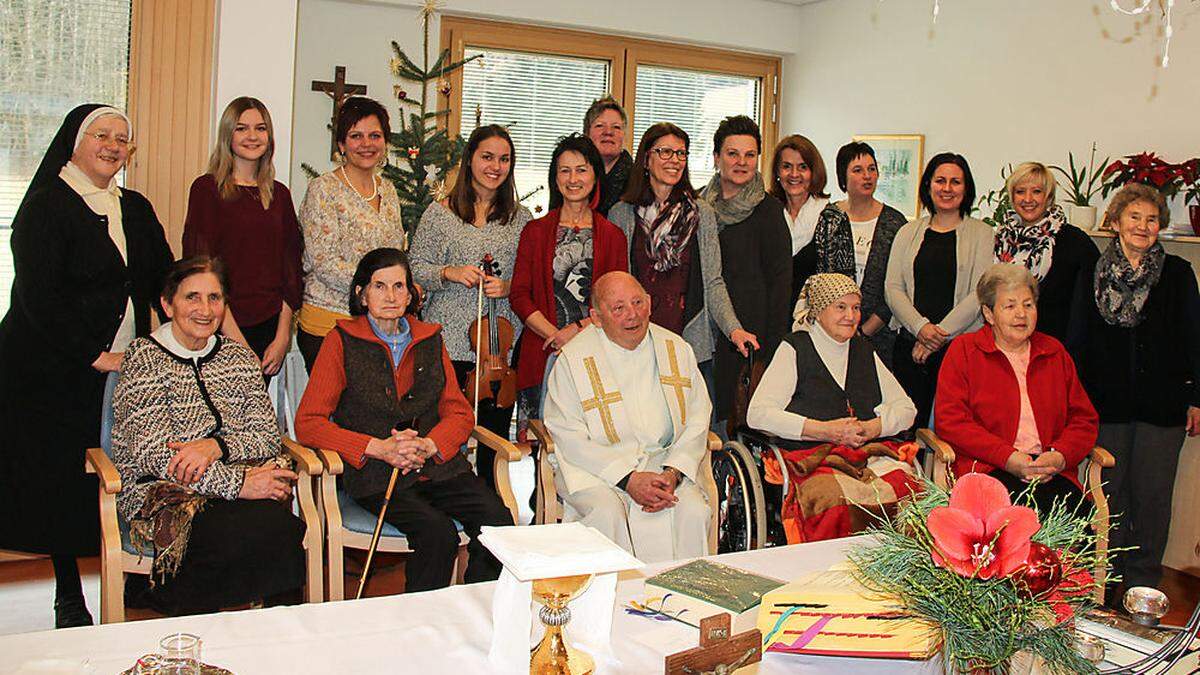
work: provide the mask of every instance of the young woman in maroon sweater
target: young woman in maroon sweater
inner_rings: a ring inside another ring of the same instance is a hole
[[[521,429],[530,417],[537,418],[545,366],[550,352],[557,352],[588,323],[592,281],[611,271],[628,269],[627,244],[624,233],[596,210],[601,190],[599,178],[603,176],[603,161],[593,142],[586,136],[574,134],[561,140],[553,152],[549,170],[550,210],[548,214],[527,224],[520,237],[509,299],[514,312],[525,324],[527,331],[521,340],[517,363],[517,385],[520,392],[518,424]]]
[[[183,257],[203,254],[220,258],[226,267],[230,285],[229,308],[222,330],[226,335],[248,344],[262,362],[263,373],[268,377],[277,373],[290,347],[292,318],[301,301],[301,233],[288,188],[274,180],[273,153],[275,147],[270,113],[260,100],[241,96],[230,103],[222,114],[217,139],[206,173],[195,180],[191,186],[183,239]]]

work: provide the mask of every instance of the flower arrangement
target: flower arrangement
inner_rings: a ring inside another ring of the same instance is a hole
[[[1089,530],[1089,518],[1060,503],[1041,517],[1032,507],[1013,504],[1001,482],[984,474],[968,474],[959,478],[951,492],[927,482],[925,493],[902,504],[894,519],[882,521],[871,530],[876,541],[849,553],[860,581],[869,589],[898,598],[908,611],[935,627],[941,634],[943,659],[949,672],[1006,673],[1014,656],[1023,652],[1040,658],[1048,672],[1095,673],[1097,668],[1076,651],[1071,619],[1082,608],[1089,607],[1096,584],[1089,571],[1096,566],[1095,537]]]
[[[1130,155],[1110,163],[1103,173],[1105,182],[1101,195],[1105,197],[1128,183],[1142,183],[1156,188],[1168,199],[1177,195],[1180,191],[1196,185],[1200,178],[1200,158],[1194,158],[1178,164],[1171,164],[1160,158],[1154,153],[1145,152],[1135,155]]]

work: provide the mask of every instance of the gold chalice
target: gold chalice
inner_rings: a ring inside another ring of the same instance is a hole
[[[593,578],[592,573],[534,580],[532,584],[532,597],[540,604],[539,617],[545,628],[545,633],[541,641],[531,654],[530,673],[534,675],[588,675],[594,671],[594,662],[591,656],[569,645],[563,634],[563,629],[572,617],[567,603],[587,590]]]

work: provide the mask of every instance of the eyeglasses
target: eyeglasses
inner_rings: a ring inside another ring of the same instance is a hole
[[[666,147],[657,147],[650,150],[664,161],[668,160],[673,157],[680,161],[686,161],[689,154],[688,149],[674,149]]]
[[[93,133],[85,133],[85,135],[92,137],[101,145],[106,145],[111,141],[120,147],[127,147],[130,143],[130,139],[123,135],[112,136],[105,132],[97,132]]]

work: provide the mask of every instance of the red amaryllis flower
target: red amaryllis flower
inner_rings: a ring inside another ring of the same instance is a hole
[[[985,474],[970,473],[959,478],[951,493],[949,506],[932,508],[927,520],[927,526],[934,540],[932,554],[934,562],[962,576],[987,579],[1007,576],[1022,565],[1028,556],[1032,535],[1040,529],[1036,512],[1026,506],[1014,506],[1006,489],[998,480]]]

